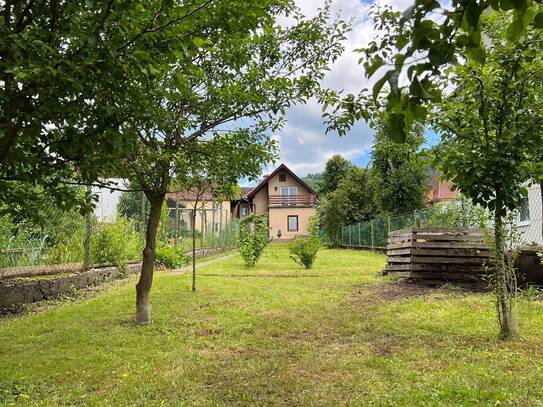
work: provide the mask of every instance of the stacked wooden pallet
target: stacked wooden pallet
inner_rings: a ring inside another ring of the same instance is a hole
[[[473,228],[410,228],[390,233],[388,240],[387,253],[388,258],[387,271],[404,278],[415,280],[430,284],[442,284],[446,282],[452,282],[464,285],[484,286],[485,266],[492,257],[492,253],[485,242],[482,229]]]

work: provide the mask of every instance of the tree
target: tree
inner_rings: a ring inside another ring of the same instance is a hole
[[[79,200],[65,183],[99,183],[98,177],[104,174],[109,176],[118,173],[119,158],[125,158],[130,146],[126,133],[119,130],[125,121],[140,113],[146,94],[142,84],[150,81],[175,58],[181,58],[188,43],[203,39],[192,34],[218,29],[218,20],[213,17],[243,6],[244,2],[235,0],[226,4],[208,0],[176,1],[94,1],[76,2],[52,0],[48,1],[1,1],[0,31],[2,40],[0,48],[0,202],[26,202],[28,187],[39,183],[47,193],[56,197],[59,204],[66,207],[77,205],[87,206],[87,200]]]
[[[333,246],[338,246],[341,242],[340,230],[341,226],[374,218],[379,214],[379,209],[377,204],[374,199],[375,194],[374,185],[371,179],[371,174],[369,170],[363,168],[353,167],[349,171],[336,190],[326,195],[320,204],[319,209],[319,214],[326,237],[329,243]]]
[[[302,180],[312,188],[317,191],[320,187],[320,183],[322,178],[322,174],[320,173],[311,173],[302,178]]]
[[[501,338],[512,339],[518,335],[514,307],[515,283],[514,270],[506,265],[505,256],[504,219],[508,212],[518,208],[527,191],[523,185],[531,176],[533,151],[542,143],[543,123],[533,118],[532,109],[540,103],[534,88],[541,74],[541,51],[542,45],[540,33],[529,32],[516,42],[508,42],[502,27],[508,25],[509,20],[497,19],[484,29],[489,41],[485,61],[469,60],[464,65],[455,67],[449,77],[455,87],[453,94],[439,104],[434,116],[434,127],[443,133],[442,143],[436,153],[436,161],[443,172],[461,192],[474,202],[492,211],[494,219],[494,243],[496,265],[493,279]]]
[[[291,3],[280,0],[262,0],[252,4],[250,8],[230,4],[213,9],[214,13],[195,16],[204,20],[195,23],[195,30],[205,25],[201,33],[194,34],[192,44],[179,44],[180,56],[154,73],[158,79],[142,82],[140,87],[145,89],[145,97],[136,114],[124,124],[122,130],[133,142],[129,158],[122,163],[129,178],[143,190],[150,205],[141,273],[136,289],[136,322],[142,324],[150,323],[149,297],[153,279],[156,238],[162,204],[173,183],[180,185],[193,164],[207,156],[206,162],[220,164],[221,171],[214,171],[213,178],[220,185],[232,185],[241,177],[257,178],[261,170],[261,165],[276,158],[276,144],[267,133],[274,131],[281,126],[284,109],[294,103],[304,102],[317,91],[329,63],[335,60],[342,50],[341,43],[348,25],[342,22],[329,23],[329,7],[325,6],[315,17],[306,20]],[[276,19],[288,13],[295,23],[286,28],[280,26]],[[218,166],[208,167],[206,173]]]
[[[348,160],[344,158],[341,155],[337,154],[330,158],[327,162],[319,183],[319,194],[325,195],[336,190],[341,181],[343,180],[349,171],[353,168],[353,164]]]
[[[384,107],[386,112],[385,120],[390,127],[395,129],[389,135],[403,142],[412,123],[425,119],[430,105],[438,101],[442,95],[440,76],[447,67],[461,63],[466,58],[483,62],[487,56],[482,32],[484,15],[498,13],[509,17],[503,20],[504,35],[510,42],[516,42],[530,29],[542,30],[543,26],[543,3],[539,0],[508,1],[488,0],[456,0],[451,3],[423,0],[414,0],[412,6],[401,13],[388,7],[373,6],[375,25],[381,34],[365,48],[360,50],[362,54],[361,60],[367,77],[378,76],[370,96],[364,89],[357,95],[327,94],[326,103],[335,107],[332,117],[328,116],[329,128],[344,134],[358,119],[371,116],[367,109],[375,102]]]
[[[426,202],[426,195],[428,188],[427,162],[420,156],[420,148],[424,140],[421,127],[410,131],[404,143],[393,141],[381,127],[376,133],[372,153],[371,169],[376,185],[376,199],[383,213],[396,214],[411,212],[424,207]]]

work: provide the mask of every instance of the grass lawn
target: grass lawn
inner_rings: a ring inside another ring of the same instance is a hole
[[[237,255],[202,268],[199,273],[197,293],[190,293],[190,275],[159,273],[153,288],[153,324],[144,328],[132,324],[134,308],[134,279],[114,284],[94,297],[53,306],[39,313],[0,319],[0,404],[18,401],[23,404],[64,405],[331,405],[543,405],[543,307],[539,301],[521,301],[519,305],[522,340],[513,344],[498,341],[492,298],[487,294],[464,293],[453,290],[431,290],[399,285],[376,274],[386,262],[384,256],[365,252],[340,250],[322,250],[312,271],[303,271],[289,259],[286,247],[273,245],[255,269],[246,269]]]

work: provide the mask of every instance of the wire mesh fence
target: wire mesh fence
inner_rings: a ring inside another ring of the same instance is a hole
[[[13,218],[7,215],[0,218],[0,277],[34,274],[44,274],[68,271],[77,271],[101,265],[117,265],[140,261],[145,240],[145,233],[148,216],[148,205],[142,193],[123,193],[110,211],[116,215],[103,216],[103,208],[97,208],[93,214],[83,215],[75,211],[63,211],[52,205],[42,208],[38,216]],[[204,202],[191,207],[190,203],[177,203],[172,207],[170,200],[163,208],[158,236],[158,247],[167,246],[182,254],[191,255],[192,249],[192,235],[194,231],[197,255],[199,257],[235,246],[239,229],[237,220],[232,218],[229,206],[218,202]]]
[[[491,214],[480,207],[473,205],[463,199],[454,201],[438,203],[431,207],[404,214],[380,217],[378,218],[341,227],[341,245],[347,247],[378,248],[386,248],[389,233],[398,230],[413,227],[492,227]],[[513,213],[514,226],[520,232],[520,244],[543,244],[542,228],[543,228],[542,204],[539,186],[535,185],[529,188],[527,197],[523,202],[519,209]]]

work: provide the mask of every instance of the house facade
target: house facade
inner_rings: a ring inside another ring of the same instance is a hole
[[[277,240],[288,240],[300,235],[308,235],[309,219],[316,214],[317,193],[285,165],[282,164],[269,175],[265,177],[263,181],[243,197],[233,209],[233,215],[241,218],[250,214],[268,214],[270,237]]]

